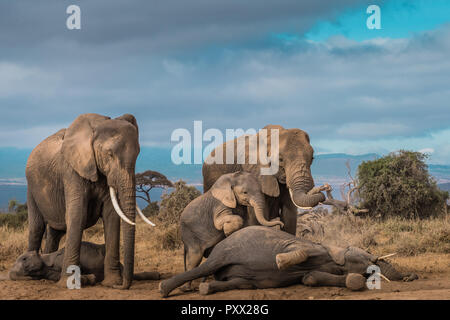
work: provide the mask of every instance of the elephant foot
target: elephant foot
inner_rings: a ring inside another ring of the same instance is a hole
[[[345,281],[346,287],[351,290],[354,291],[362,290],[362,289],[366,287],[366,278],[360,274],[353,273],[349,273],[346,278]]]
[[[162,281],[161,283],[160,281],[159,287],[159,291],[162,297],[164,298],[168,297],[168,296],[170,292],[170,291],[167,287],[167,281]]]
[[[81,278],[81,284],[83,287],[86,286],[92,286],[96,284],[96,276],[93,274],[90,274],[86,275],[82,275]]]
[[[65,274],[64,276],[61,276],[59,281],[57,283],[56,281],[56,286],[63,289],[68,289],[68,285],[67,282],[68,278]]]
[[[115,273],[107,275],[101,283],[102,286],[109,287],[115,287],[122,284],[122,277],[118,274],[113,274]]]
[[[202,295],[207,295],[212,293],[211,287],[209,283],[204,282],[200,284],[199,289],[199,294]]]
[[[191,283],[189,283],[191,282],[187,283],[179,288],[182,292],[191,292],[196,290],[193,288]]]

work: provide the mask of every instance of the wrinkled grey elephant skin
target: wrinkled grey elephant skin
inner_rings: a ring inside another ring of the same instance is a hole
[[[26,252],[20,256],[12,267],[9,273],[8,279],[13,280],[33,280],[46,279],[54,281],[58,281],[61,275],[63,264],[64,248],[48,254],[39,254],[34,251]],[[92,285],[104,279],[104,271],[105,245],[99,245],[88,242],[82,242],[80,252],[80,266],[83,285]],[[155,272],[144,272],[134,274],[134,280],[156,280],[160,279],[159,273]]]
[[[314,187],[314,182],[310,168],[314,158],[314,151],[310,143],[309,134],[299,129],[286,129],[278,125],[269,125],[255,135],[250,136],[244,135],[233,140],[228,141],[211,152],[202,167],[204,193],[208,191],[221,175],[238,171],[250,172],[259,176],[266,196],[266,205],[269,209],[267,219],[271,220],[279,217],[284,224],[283,230],[294,235],[296,234],[297,218],[297,207],[304,208],[314,207],[325,200],[325,195],[321,192],[311,192]],[[249,148],[250,141],[267,144],[267,157],[276,155],[276,144],[272,142],[272,130],[278,130],[279,136],[279,145],[278,170],[272,174],[264,173],[260,169],[267,168],[268,164],[261,160],[260,153],[262,148]],[[239,148],[240,145],[245,145],[245,156]],[[252,209],[249,207],[249,216],[252,217]]]
[[[210,294],[216,292],[237,289],[266,288],[283,287],[295,284],[302,284],[310,286],[333,286],[346,287],[352,290],[360,290],[366,287],[367,268],[372,265],[378,265],[382,273],[391,280],[412,280],[418,277],[414,274],[408,275],[402,274],[396,270],[387,262],[358,248],[352,247],[345,248],[329,247],[295,237],[285,232],[262,226],[250,226],[237,231],[216,245],[206,261],[199,266],[191,270],[173,277],[160,283],[160,291],[163,297],[167,297],[169,293],[186,282],[199,278],[214,275],[215,281],[201,284],[199,290],[200,294]]]
[[[205,193],[188,204],[181,214],[180,223],[180,227],[181,237],[184,244],[184,253],[185,271],[190,270],[199,265],[203,257],[207,257],[212,248],[223,239],[241,228],[251,224],[251,220],[234,213],[234,209],[239,205],[244,206],[251,206],[254,210],[256,219],[261,225],[270,226],[274,226],[278,225],[282,227],[283,223],[279,221],[266,221],[264,213],[267,209],[263,190],[257,176],[246,172],[238,172],[234,173],[222,175],[215,183],[210,190]],[[185,291],[190,290],[190,282],[184,288]],[[277,183],[275,178],[272,178],[274,183]]]
[[[106,248],[104,278],[102,284],[106,286],[127,289],[131,286],[133,276],[134,254],[136,202],[135,195],[135,163],[140,150],[138,128],[136,120],[133,115],[127,114],[114,119],[96,114],[83,114],[76,118],[70,126],[57,132],[40,143],[29,156],[26,169],[26,176],[28,184],[27,197],[29,230],[28,251],[38,252],[47,225],[47,235],[44,253],[51,253],[58,249],[61,237],[66,234],[64,261],[64,269],[71,265],[80,265],[80,246],[83,230],[97,223],[99,217],[103,220]],[[120,273],[120,256],[119,252],[120,220],[119,213],[123,219],[132,223],[122,223],[124,255],[122,277]],[[63,272],[58,286],[65,287],[67,275]]]

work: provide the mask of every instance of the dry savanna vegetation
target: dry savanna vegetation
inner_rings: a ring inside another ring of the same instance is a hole
[[[401,271],[418,273],[420,279],[412,283],[398,284],[389,284],[387,293],[364,292],[352,295],[341,288],[307,288],[300,286],[282,289],[269,289],[215,294],[212,298],[223,299],[308,299],[317,297],[327,299],[345,298],[352,299],[389,299],[393,298],[416,299],[426,298],[441,299],[450,298],[450,215],[444,200],[449,196],[436,188],[435,183],[424,174],[426,167],[421,164],[422,158],[411,158],[414,154],[400,152],[397,157],[406,157],[402,161],[391,154],[389,160],[363,164],[364,179],[352,179],[351,188],[353,193],[344,201],[332,201],[333,206],[320,206],[306,212],[299,213],[297,235],[318,242],[346,247],[351,246],[359,247],[379,256],[395,253],[389,260]],[[183,248],[179,231],[179,217],[185,206],[201,193],[181,180],[172,185],[173,191],[164,193],[159,203],[148,200],[149,205],[143,211],[157,226],[153,228],[139,220],[137,222],[135,271],[159,271],[166,278],[183,271]],[[1,216],[0,225],[0,273],[7,271],[18,256],[27,249],[27,224],[24,214],[26,207],[17,204],[11,205],[13,213]],[[157,281],[144,284],[136,284],[126,293],[97,286],[82,293],[69,294],[71,298],[80,299],[152,299],[159,298]],[[42,298],[42,291],[47,294],[44,298],[67,298],[67,290],[57,293],[51,283],[45,282],[46,287],[42,289],[37,284],[36,295],[28,283],[9,284],[1,288],[7,296],[2,298]],[[83,240],[98,243],[104,243],[102,221],[84,232]],[[384,185],[377,201],[364,195],[370,192],[370,186],[377,187],[373,179]],[[392,208],[400,198],[404,210],[397,214],[385,213],[386,208]],[[172,297],[178,299],[199,299],[199,295],[192,293]],[[398,164],[404,161],[415,163],[412,170],[406,171]],[[433,199],[433,210],[425,210],[426,214],[419,210]],[[412,184],[427,195],[419,195],[404,184]],[[396,168],[400,168],[400,175],[408,175],[407,179],[395,178]],[[364,182],[363,198],[360,194],[357,186]],[[418,184],[413,178],[426,179],[426,183]],[[362,209],[365,203],[371,210]],[[386,175],[386,164],[391,171]],[[411,291],[400,294],[406,288]],[[64,237],[60,246],[64,246]]]

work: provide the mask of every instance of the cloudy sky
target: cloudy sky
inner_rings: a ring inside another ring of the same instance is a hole
[[[433,163],[450,164],[450,2],[446,0],[325,1],[309,0],[164,0],[119,0],[42,0],[37,1],[0,1],[0,147],[32,148],[44,138],[62,127],[66,127],[81,113],[92,112],[113,116],[131,112],[137,117],[141,130],[141,144],[145,146],[170,146],[170,133],[177,128],[192,129],[194,120],[203,120],[203,128],[260,128],[269,123],[304,129],[309,133],[316,152],[360,154],[374,152],[382,154],[402,148],[429,152]],[[66,8],[73,3],[81,7],[81,30],[68,30]],[[381,30],[368,30],[366,9],[372,3],[381,7]]]

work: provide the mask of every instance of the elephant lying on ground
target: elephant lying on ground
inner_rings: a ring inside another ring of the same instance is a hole
[[[55,281],[59,281],[61,276],[65,249],[63,248],[50,254],[40,254],[35,251],[30,251],[23,254],[18,258],[9,273],[9,280],[33,280],[46,279]],[[82,285],[92,285],[103,280],[104,276],[105,245],[99,245],[88,242],[82,242],[80,252],[80,267],[82,276],[81,279]],[[158,272],[135,273],[133,279],[138,280],[157,280],[161,278]],[[124,268],[120,265],[121,272]]]
[[[256,223],[267,226],[283,226],[282,221],[267,221],[263,215],[266,210],[264,192],[258,179],[255,175],[245,172],[236,172],[223,175],[215,182],[211,189],[188,204],[182,213],[180,227],[182,240],[184,244],[184,251],[185,271],[190,270],[199,265],[203,257],[207,257],[213,247],[227,236],[239,229],[252,223],[253,220],[245,216],[241,217],[233,212],[237,205],[252,207],[255,213]],[[273,183],[277,184],[276,178],[271,177],[266,178],[273,179]],[[190,283],[183,289],[190,290]]]
[[[207,260],[198,267],[173,277],[160,283],[160,291],[163,297],[167,297],[171,291],[189,281],[214,274],[215,281],[200,284],[199,292],[204,295],[216,292],[237,289],[265,288],[282,287],[298,283],[302,283],[308,286],[335,286],[346,287],[352,290],[360,290],[366,286],[366,274],[368,266],[377,265],[380,269],[382,274],[391,280],[413,280],[417,278],[415,274],[407,275],[402,274],[387,262],[358,248],[352,247],[345,248],[329,247],[298,238],[285,232],[261,226],[251,226],[235,232],[215,246]]]

